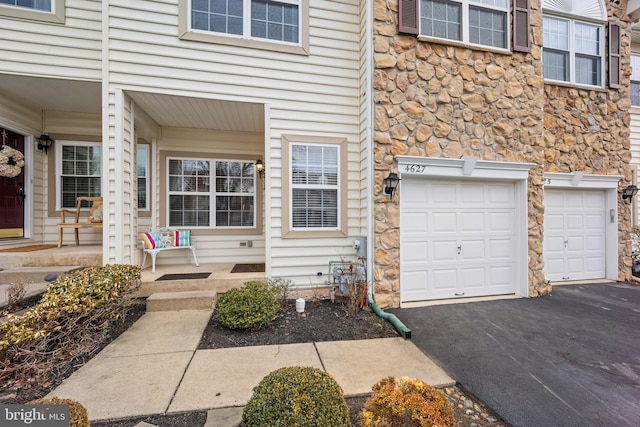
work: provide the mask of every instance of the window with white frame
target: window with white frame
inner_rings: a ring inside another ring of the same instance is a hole
[[[340,198],[339,191],[340,174],[339,169],[340,162],[339,147],[335,145],[292,143],[290,148],[291,182],[291,196],[290,221],[292,230],[315,230],[338,229],[339,223],[339,209],[338,202]]]
[[[545,79],[562,82],[584,85],[602,87],[604,83],[603,78],[604,50],[604,26],[600,24],[546,14],[543,17],[543,69]]]
[[[509,22],[509,0],[420,0],[420,35],[504,49],[508,48]]]
[[[137,145],[137,152],[136,164],[137,174],[137,187],[138,209],[142,211],[149,211],[149,146],[145,144],[143,145]]]
[[[209,159],[168,158],[168,210],[169,226],[181,226],[211,228],[256,228],[255,192],[254,162]]]
[[[301,37],[301,13],[300,0],[189,0],[189,6],[190,13],[189,18],[190,22],[189,29],[224,34],[249,39],[263,39],[288,43],[299,44]]]
[[[56,144],[57,156],[56,154],[57,162],[56,168],[59,179],[58,208],[75,208],[77,197],[83,196],[96,197],[101,195],[101,143],[66,141],[58,141]]]
[[[640,54],[631,54],[631,65],[632,69],[631,80],[631,89],[630,93],[631,99],[631,105],[640,107]]]
[[[0,16],[3,16],[22,19],[54,23],[65,23],[65,0],[0,0]]]
[[[38,10],[43,11],[48,11],[48,12],[52,11],[52,7],[51,0],[0,0],[0,4],[4,4],[18,7]]]

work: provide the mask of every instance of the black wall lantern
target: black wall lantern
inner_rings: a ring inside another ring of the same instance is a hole
[[[633,184],[628,186],[622,191],[622,199],[623,201],[627,199],[629,199],[629,203],[631,203],[633,197],[637,194],[639,189],[634,185]]]
[[[258,173],[259,176],[262,180],[265,169],[265,165],[261,159],[257,159],[255,163],[255,169]]]
[[[401,180],[396,173],[392,172],[384,179],[385,188],[384,189],[384,193],[388,195],[392,198],[395,191],[398,185],[400,180]]]
[[[42,150],[44,150],[45,154],[47,154],[47,150],[51,147],[54,141],[50,136],[46,134],[43,134],[38,137],[37,138],[37,149]]]

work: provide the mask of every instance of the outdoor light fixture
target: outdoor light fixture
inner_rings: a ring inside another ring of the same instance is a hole
[[[385,188],[384,189],[384,193],[388,195],[391,199],[393,196],[393,194],[397,187],[400,180],[401,180],[396,173],[392,172],[384,179]]]
[[[255,163],[255,169],[257,172],[260,178],[262,179],[264,174],[265,169],[265,165],[261,159],[258,159]]]
[[[633,184],[628,186],[623,190],[622,195],[622,199],[623,201],[627,199],[629,199],[629,203],[631,203],[632,198],[637,194],[639,189],[634,185]]]
[[[47,154],[47,150],[51,147],[54,141],[50,136],[46,134],[43,134],[36,138],[37,142],[37,149],[42,150],[44,150],[45,154]]]

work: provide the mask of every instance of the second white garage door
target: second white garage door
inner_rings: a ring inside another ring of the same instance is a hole
[[[546,189],[544,194],[545,206],[544,242],[545,276],[551,281],[572,280],[600,279],[605,277],[605,234],[606,219],[605,194],[604,190],[550,189]]]
[[[515,185],[510,182],[484,182],[429,179],[409,176],[402,181],[400,238],[401,282],[401,298],[403,302],[437,299],[507,294],[516,293],[515,266],[516,217],[515,212]]]

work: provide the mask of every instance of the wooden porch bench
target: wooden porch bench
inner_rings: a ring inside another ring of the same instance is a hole
[[[156,258],[157,254],[163,251],[172,250],[184,249],[188,250],[187,257],[187,263],[190,263],[192,256],[196,266],[200,266],[196,256],[196,249],[192,238],[190,230],[174,230],[167,228],[162,228],[155,230],[151,229],[149,233],[139,233],[143,244],[143,257],[141,267],[144,270],[147,254],[151,255],[152,263],[152,272],[155,273]]]
[[[77,200],[75,209],[61,209],[61,221],[58,225],[58,247],[62,247],[63,237],[63,230],[66,228],[74,229],[75,239],[76,245],[79,245],[79,228],[103,228],[103,197],[78,197]],[[87,202],[89,209],[89,214],[86,218],[80,216],[81,213],[83,202]],[[66,222],[66,213],[73,214],[73,222]]]

